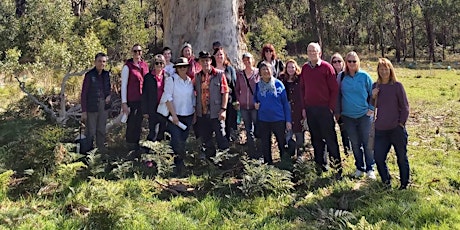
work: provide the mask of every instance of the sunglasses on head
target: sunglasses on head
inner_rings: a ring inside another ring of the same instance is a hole
[[[351,63],[357,63],[357,61],[355,60],[349,60],[346,62]]]
[[[332,63],[341,63],[343,61],[339,60],[336,60],[332,61]]]
[[[138,53],[142,52],[142,50],[133,50],[134,53]]]

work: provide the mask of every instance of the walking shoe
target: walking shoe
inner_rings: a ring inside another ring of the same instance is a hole
[[[364,172],[360,170],[356,170],[354,174],[353,175],[354,178],[360,178],[363,174]]]
[[[407,185],[399,185],[401,186],[397,189],[400,190],[406,190],[407,189]]]
[[[376,176],[374,171],[372,170],[368,170],[370,171],[366,172],[366,175],[369,179],[376,180]]]

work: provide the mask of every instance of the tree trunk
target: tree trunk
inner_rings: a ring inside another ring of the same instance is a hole
[[[436,62],[434,52],[434,39],[433,28],[430,17],[429,16],[429,12],[426,12],[426,10],[423,14],[424,18],[427,35],[428,44],[429,52],[429,60],[433,62]]]
[[[395,22],[396,29],[395,44],[396,54],[395,52],[396,57],[396,61],[398,64],[401,60],[401,47],[402,33],[401,29],[400,10],[400,5],[399,7],[400,2],[399,0],[395,0],[393,3],[393,10]]]
[[[309,0],[309,11],[311,23],[311,27],[313,34],[313,39],[316,40],[322,47],[322,38],[320,32],[320,30],[318,24],[318,19],[317,4],[315,0]]]
[[[411,15],[410,18],[411,36],[412,54],[413,62],[416,62],[416,46],[415,23],[413,12],[412,2],[411,0],[410,5],[411,12],[410,15]]]
[[[26,0],[15,0],[16,12],[16,16],[18,17],[22,17],[24,15],[26,7]]]
[[[239,15],[239,7],[243,7],[243,0],[227,0],[223,1],[207,0],[160,0],[163,14],[164,32],[164,45],[170,47],[173,52],[173,57],[175,58],[180,56],[179,52],[185,41],[192,45],[195,56],[202,50],[211,51],[213,42],[220,41],[232,62],[233,63],[242,65],[240,59],[242,52],[247,50],[242,31],[244,24],[241,13]]]

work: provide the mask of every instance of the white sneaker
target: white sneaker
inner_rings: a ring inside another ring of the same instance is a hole
[[[353,175],[354,178],[360,178],[363,174],[365,172],[358,170],[357,169]]]
[[[373,170],[371,170],[367,172],[366,171],[366,175],[369,179],[376,180],[376,176],[374,171]]]

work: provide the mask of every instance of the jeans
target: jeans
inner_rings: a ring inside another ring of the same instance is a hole
[[[172,123],[168,123],[168,129],[171,135],[171,137],[170,144],[175,155],[180,158],[183,159],[183,158],[185,154],[185,144],[188,137],[192,122],[193,118],[193,114],[189,116],[178,116],[179,121],[186,125],[187,126],[186,130],[183,130],[176,125]]]
[[[197,117],[197,125],[199,133],[203,147],[207,149],[206,153],[208,157],[215,156],[215,148],[213,138],[213,133],[215,133],[218,148],[221,150],[229,149],[229,143],[225,136],[225,121],[218,120],[218,118],[210,119],[209,115],[204,115],[201,117]]]
[[[369,134],[371,126],[372,117],[365,115],[358,118],[351,118],[346,116],[342,116],[343,121],[350,140],[352,145],[352,150],[354,155],[355,161],[355,165],[357,169],[363,172],[367,172],[373,170],[374,158],[373,153],[368,147]]]
[[[261,121],[259,120],[257,124],[260,132],[261,146],[261,151],[264,158],[264,162],[270,165],[273,164],[272,154],[271,149],[271,137],[272,131],[275,135],[275,137],[278,144],[278,148],[280,153],[280,157],[283,157],[285,151],[284,147],[285,143],[285,135],[286,123],[285,121],[267,122]]]
[[[311,135],[311,139],[314,150],[314,157],[317,167],[321,167],[324,171],[327,167],[327,160],[325,152],[325,148],[326,144],[329,152],[329,155],[332,161],[332,166],[338,170],[338,173],[342,173],[341,159],[339,149],[336,131],[335,130],[335,123],[334,118],[332,113],[328,107],[314,106],[306,107],[307,121]]]
[[[254,127],[257,121],[257,110],[254,109],[250,110],[245,109],[241,109],[241,116],[244,122],[245,129],[248,143],[254,145]]]
[[[400,180],[402,186],[407,186],[409,182],[409,175],[410,169],[407,155],[407,151],[408,135],[406,129],[398,125],[396,128],[389,130],[376,130],[375,135],[375,144],[374,151],[375,159],[378,171],[383,183],[389,184],[391,179],[386,161],[388,153],[392,144],[396,153],[398,168],[399,166]]]

